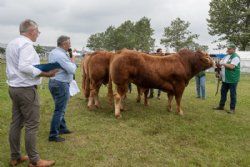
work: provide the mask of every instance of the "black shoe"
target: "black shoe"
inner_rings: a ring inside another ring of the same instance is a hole
[[[229,114],[234,114],[235,112],[235,110],[233,109],[229,109],[231,110],[226,112]]]
[[[49,138],[49,141],[52,142],[64,142],[65,140],[65,139],[61,137],[58,137],[54,138]]]
[[[219,106],[217,107],[212,108],[215,110],[224,110],[224,107]]]
[[[65,131],[60,131],[59,134],[69,134],[74,133],[72,131],[68,130],[63,130]]]

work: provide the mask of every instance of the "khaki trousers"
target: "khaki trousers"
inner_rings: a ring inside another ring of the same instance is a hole
[[[39,124],[40,115],[39,112],[40,105],[39,98],[35,85],[30,87],[9,87],[9,94],[12,101],[12,121],[10,125],[9,138],[10,147],[11,153],[11,159],[16,160],[14,159],[19,159],[21,155],[20,145],[21,131],[24,126],[25,128],[25,148],[31,162],[35,163],[36,162],[40,159],[39,155],[36,149],[36,141]]]

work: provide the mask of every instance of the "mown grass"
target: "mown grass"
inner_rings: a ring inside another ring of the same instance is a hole
[[[41,158],[56,160],[56,166],[61,167],[100,166],[187,166],[250,166],[250,83],[250,75],[242,74],[238,89],[238,100],[236,114],[231,116],[225,112],[215,112],[211,108],[218,105],[220,95],[214,96],[216,85],[216,81],[213,74],[207,74],[206,91],[207,89],[207,100],[196,99],[194,80],[191,80],[189,85],[185,91],[182,102],[182,106],[185,115],[181,117],[173,113],[166,112],[167,95],[163,93],[160,100],[154,99],[150,100],[150,106],[146,107],[135,102],[136,95],[135,86],[133,86],[132,94],[128,94],[126,102],[126,111],[122,113],[122,119],[115,120],[113,108],[108,105],[106,96],[107,88],[103,86],[101,90],[100,97],[102,108],[94,111],[88,111],[86,107],[86,100],[79,94],[71,98],[66,114],[66,118],[69,128],[75,133],[68,135],[64,135],[66,142],[62,143],[52,143],[48,142],[48,136],[51,118],[53,111],[53,101],[46,85],[47,79],[44,79],[43,84],[39,89],[41,104],[41,119],[37,145]],[[8,88],[5,82],[5,67],[2,63],[0,66],[0,127],[0,166],[8,166],[10,150],[8,140],[8,131],[11,118],[11,102],[8,95]],[[79,68],[76,77],[80,87],[81,76]],[[22,152],[25,154],[24,143],[22,139]],[[225,108],[229,109],[229,102]],[[27,166],[26,163],[20,166]]]

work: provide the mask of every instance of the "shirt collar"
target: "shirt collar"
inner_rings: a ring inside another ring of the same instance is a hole
[[[33,41],[27,37],[23,35],[21,35],[19,36],[28,42],[32,44],[33,44]]]
[[[57,47],[56,46],[57,49],[65,53],[67,53],[63,48]]]

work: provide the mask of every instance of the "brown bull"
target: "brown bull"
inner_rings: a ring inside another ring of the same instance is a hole
[[[112,104],[113,98],[112,82],[111,81],[109,75],[109,69],[110,63],[113,59],[115,53],[104,51],[98,51],[91,54],[86,55],[83,59],[81,63],[82,73],[82,88],[84,96],[88,99],[88,108],[93,108],[94,106],[98,108],[100,107],[100,103],[98,98],[99,90],[101,85],[104,84],[106,85],[108,82],[108,93],[109,103]],[[147,92],[148,91],[144,91],[144,90],[137,87],[138,94],[137,98],[137,102],[140,102],[141,99],[140,96],[143,92],[144,94],[144,103],[147,107],[148,103],[146,96]]]
[[[151,56],[147,54],[129,50],[123,50],[119,55],[115,57],[111,64],[110,70],[112,81],[116,84],[117,88],[117,93],[115,97],[115,115],[117,118],[121,117],[120,110],[123,109],[122,100],[126,91],[128,82],[131,82],[143,88],[155,88],[160,89],[168,93],[168,110],[171,111],[171,103],[174,96],[177,104],[177,113],[183,116],[183,111],[181,110],[180,105],[181,99],[185,88],[188,84],[190,79],[195,75],[201,71],[207,69],[213,65],[213,60],[206,54],[200,51],[194,52],[184,49],[177,53],[167,56]]]
[[[99,90],[102,84],[106,85],[109,81],[109,69],[110,61],[112,60],[112,56],[115,55],[114,53],[105,51],[98,51],[88,55],[84,61],[83,66],[84,75],[83,78],[83,84],[82,82],[83,87],[83,91],[85,95],[86,98],[88,98],[88,107],[92,109],[94,105],[98,108],[100,107],[100,103],[98,98]],[[109,97],[109,101],[113,100],[112,99],[111,96],[113,96],[111,91],[109,88],[109,94],[108,92]]]

